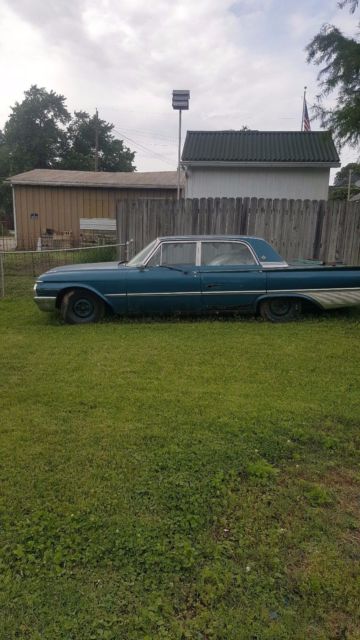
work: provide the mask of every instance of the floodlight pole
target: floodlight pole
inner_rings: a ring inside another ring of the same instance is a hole
[[[179,111],[179,121],[178,144],[178,155],[177,178],[177,201],[181,200],[180,199],[181,184],[181,138],[182,116],[182,110],[188,110],[189,108],[190,90],[173,90],[172,97],[172,108]]]
[[[98,110],[96,107],[95,118],[95,161],[94,166],[95,172],[98,172],[99,148],[99,125]]]
[[[179,130],[178,151],[178,158],[177,179],[177,199],[179,202],[180,198],[180,168],[181,148],[181,136],[182,116],[182,111],[180,108],[179,113]]]

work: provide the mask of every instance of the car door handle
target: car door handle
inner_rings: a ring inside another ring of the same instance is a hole
[[[206,285],[206,288],[214,288],[221,287],[221,284],[219,283],[210,283]]]

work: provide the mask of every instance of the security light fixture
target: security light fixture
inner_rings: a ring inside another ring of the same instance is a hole
[[[188,90],[173,90],[172,97],[172,103],[173,109],[178,110],[188,110],[189,108],[190,91]]]

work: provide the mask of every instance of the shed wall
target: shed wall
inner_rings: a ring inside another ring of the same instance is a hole
[[[330,169],[306,168],[242,168],[192,167],[187,170],[186,193],[186,198],[217,197],[241,197],[274,198],[323,200],[328,198],[329,177]]]
[[[80,227],[80,218],[116,218],[117,201],[138,198],[167,198],[176,197],[176,191],[172,189],[117,189],[68,187],[30,186],[14,185],[14,198],[18,249],[35,249],[40,235],[50,228],[56,232],[71,232],[71,238],[75,245],[79,241]]]

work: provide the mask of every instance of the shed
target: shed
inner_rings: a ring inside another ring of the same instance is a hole
[[[177,171],[151,172],[103,172],[35,169],[12,177],[8,179],[13,189],[14,217],[15,229],[18,249],[34,249],[39,246],[39,238],[45,246],[78,246],[85,234],[91,231],[115,236],[115,224],[117,203],[121,200],[138,199],[154,199],[177,198]]]
[[[182,164],[186,171],[186,186],[185,195],[190,198],[211,197],[243,197],[327,200],[328,194],[330,168],[340,166],[339,157],[331,136],[329,132],[263,131],[229,131],[188,131],[182,154]]]

